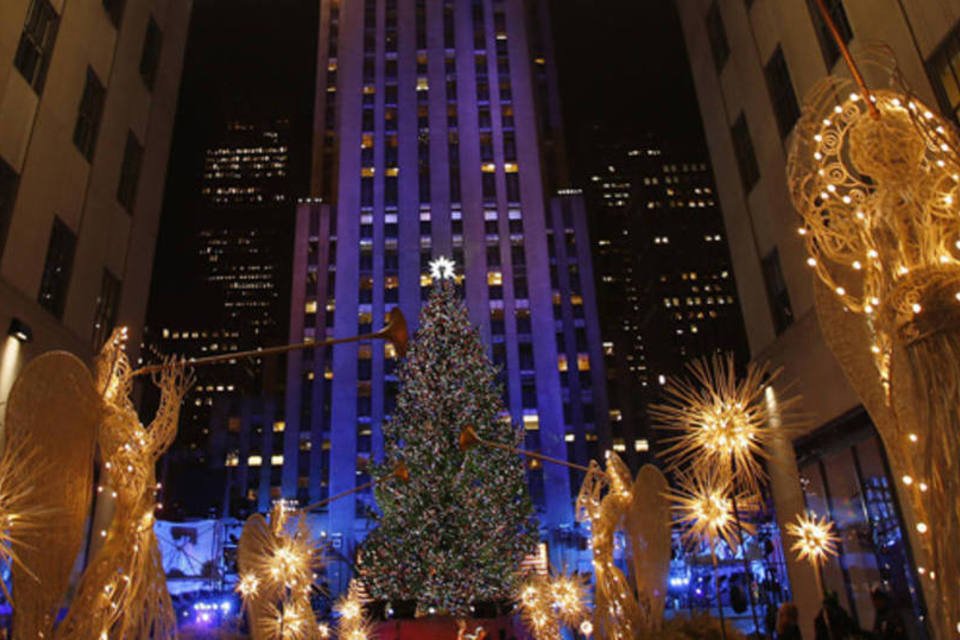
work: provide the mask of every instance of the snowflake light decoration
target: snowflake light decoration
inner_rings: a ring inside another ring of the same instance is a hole
[[[455,264],[453,260],[444,256],[440,256],[429,263],[431,277],[436,280],[454,279],[455,275]]]

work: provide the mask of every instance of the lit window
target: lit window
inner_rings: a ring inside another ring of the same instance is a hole
[[[504,164],[504,169],[506,173],[518,173],[518,164],[509,162]]]
[[[649,451],[649,441],[646,439],[636,439],[634,442],[634,448],[636,452],[644,452]]]
[[[614,422],[618,422],[622,421],[622,414],[621,410],[617,409],[611,409],[609,412],[610,421]]]
[[[489,271],[487,275],[488,286],[498,286],[502,285],[502,272],[498,271]]]
[[[388,167],[385,171],[385,175],[390,177],[394,177],[398,176],[399,172],[399,168],[397,167]]]
[[[284,460],[284,456],[281,454],[277,455],[271,455],[271,465],[275,466],[279,466],[283,465]]]
[[[568,368],[567,356],[564,354],[558,354],[558,371],[563,372],[567,372]]]
[[[566,433],[565,436],[565,442],[566,442],[570,443],[575,442],[576,438],[575,434],[573,433]]]
[[[375,172],[375,168],[373,167],[363,167],[361,173],[363,178],[364,177],[373,177],[373,176]]]
[[[537,414],[528,414],[523,416],[523,420],[524,428],[528,431],[539,431],[539,418]]]
[[[577,359],[578,371],[590,371],[590,359],[588,354],[582,354],[578,354]]]
[[[483,173],[494,173],[496,168],[496,164],[489,162],[482,164],[481,168]]]
[[[620,438],[616,438],[613,443],[613,450],[619,453],[626,452],[626,447],[625,442]]]
[[[308,300],[305,305],[305,313],[310,314],[317,312],[317,304],[316,300]]]
[[[273,424],[273,433],[281,433],[285,431],[285,421],[275,421]]]
[[[248,458],[248,466],[257,467],[262,465],[262,456],[258,455],[250,455]]]
[[[427,77],[418,77],[417,81],[416,90],[419,91],[425,91],[429,90],[429,83]]]
[[[238,466],[239,462],[239,455],[236,451],[232,451],[227,453],[225,461],[225,466],[229,467],[233,467]]]

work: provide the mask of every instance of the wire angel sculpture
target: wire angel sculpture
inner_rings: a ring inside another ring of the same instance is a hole
[[[149,426],[142,425],[131,400],[132,372],[125,350],[125,330],[117,329],[96,361],[95,378],[103,399],[103,411],[99,434],[99,447],[104,460],[105,478],[101,485],[113,500],[113,515],[107,528],[96,534],[103,538],[103,543],[85,569],[66,617],[57,628],[54,637],[62,640],[173,638],[176,633],[176,621],[165,578],[157,539],[153,528],[157,485],[155,474],[156,463],[175,438],[182,399],[192,383],[192,376],[186,372],[183,364],[169,359],[152,381],[161,389],[160,407]]]
[[[666,494],[667,483],[661,472],[651,465],[645,465],[635,479],[616,453],[611,452],[606,462],[605,472],[592,460],[578,495],[576,506],[577,519],[582,522],[589,522],[592,530],[593,564],[596,584],[593,628],[598,636],[618,640],[632,640],[638,633],[658,631],[661,626],[669,565],[671,516]],[[614,563],[615,534],[623,529],[627,536],[634,586]]]
[[[866,51],[865,59],[890,78],[892,88],[864,93],[846,79],[830,76],[814,87],[805,102],[788,161],[788,177],[794,204],[803,221],[799,230],[809,253],[808,263],[816,275],[816,303],[824,336],[872,417],[887,448],[896,477],[902,477],[925,552],[941,577],[960,574],[960,551],[953,542],[960,534],[960,458],[960,414],[955,410],[960,402],[960,135],[952,124],[909,92],[887,50]],[[936,588],[937,605],[930,608],[939,633],[944,637],[954,633],[960,620],[960,582],[940,579],[926,588]]]

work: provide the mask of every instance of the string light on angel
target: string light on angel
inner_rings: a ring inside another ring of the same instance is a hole
[[[174,441],[182,400],[193,379],[181,363],[168,359],[152,378],[162,393],[155,419],[147,426],[142,425],[131,399],[133,373],[125,351],[126,329],[117,329],[104,346],[96,362],[97,387],[102,390],[103,413],[99,430],[99,446],[104,458],[103,486],[111,489],[103,492],[113,503],[113,516],[108,527],[99,532],[104,541],[85,569],[66,617],[56,631],[55,638],[84,640],[109,634],[113,637],[143,637],[166,638],[175,636],[175,617],[163,570],[159,548],[153,525],[157,507],[155,469],[158,460]]]
[[[594,575],[596,580],[594,615],[590,628],[595,629],[598,636],[616,640],[631,640],[639,634],[659,632],[662,622],[671,551],[671,526],[670,507],[666,495],[668,484],[661,471],[651,465],[644,465],[634,480],[630,471],[617,454],[612,451],[606,461],[606,470],[602,471],[595,461],[591,462],[578,495],[576,506],[577,520],[590,525]],[[613,560],[618,530],[623,530],[628,541],[631,584],[629,579]]]
[[[824,335],[874,420],[889,453],[895,476],[917,481],[903,484],[916,518],[937,535],[920,535],[923,550],[941,575],[960,575],[960,551],[954,541],[960,533],[960,461],[955,454],[960,446],[960,314],[960,135],[953,125],[909,91],[888,49],[866,49],[862,59],[891,79],[889,89],[869,90],[848,52],[846,57],[855,81],[833,76],[819,82],[807,97],[788,159],[787,171],[792,199],[801,218],[800,235],[809,255],[807,261],[816,276],[817,307]],[[960,619],[960,581],[937,581],[932,619],[942,637],[953,633]]]

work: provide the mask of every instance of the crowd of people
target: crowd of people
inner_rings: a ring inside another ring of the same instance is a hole
[[[871,599],[875,609],[875,618],[872,630],[863,630],[842,607],[836,593],[830,593],[825,596],[821,608],[814,619],[815,640],[854,640],[858,639],[881,640],[908,640],[907,628],[898,610],[887,592],[878,589],[871,592]],[[776,640],[802,640],[799,622],[799,612],[797,606],[790,601],[781,605],[778,611],[776,627]]]

